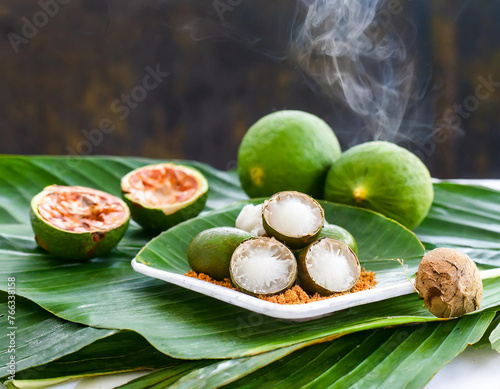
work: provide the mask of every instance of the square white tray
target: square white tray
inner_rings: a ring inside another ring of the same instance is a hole
[[[296,321],[306,321],[329,315],[335,312],[353,307],[415,292],[413,285],[408,280],[367,290],[310,303],[305,304],[285,305],[273,303],[233,290],[204,281],[183,275],[157,269],[148,266],[133,259],[132,264],[134,270],[147,276],[162,280],[196,292],[204,294],[230,304],[247,309],[254,312],[280,319]]]

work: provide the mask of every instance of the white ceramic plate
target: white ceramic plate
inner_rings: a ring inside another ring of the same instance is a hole
[[[409,281],[400,282],[350,294],[310,303],[293,305],[285,305],[268,302],[246,294],[191,277],[153,268],[139,262],[134,259],[131,264],[134,270],[145,275],[165,281],[179,286],[255,312],[276,318],[297,321],[306,321],[329,315],[335,312],[357,306],[407,294],[415,292],[413,286]]]

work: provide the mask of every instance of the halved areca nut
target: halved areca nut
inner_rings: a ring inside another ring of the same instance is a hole
[[[291,250],[274,238],[262,237],[249,239],[240,244],[235,250],[232,256],[230,264],[230,271],[231,279],[234,285],[243,292],[255,295],[267,295],[281,292],[291,287],[295,282],[297,275],[297,262]]]
[[[300,284],[305,291],[311,294],[318,293],[322,295],[329,295],[336,292],[343,292],[352,288],[358,280],[361,274],[361,268],[357,257],[349,246],[342,242],[329,238],[321,238],[310,245],[301,252],[298,259],[299,273],[299,278]]]
[[[130,217],[130,212],[126,204],[120,199],[110,194],[95,189],[77,186],[65,186],[53,185],[47,187],[33,198],[31,202],[31,220],[37,244],[55,256],[70,260],[81,260],[88,259],[108,253],[121,240],[127,229]]]
[[[181,222],[196,216],[205,208],[208,192],[208,183],[204,176],[198,171],[190,167],[168,163],[149,165],[134,170],[122,178],[121,185],[123,199],[129,205],[133,219],[144,228],[155,231],[163,231]]]
[[[263,224],[265,229],[268,234],[283,242],[293,249],[303,248],[316,239],[320,232],[324,223],[324,211],[320,204],[310,196],[299,192],[291,191],[287,191],[277,193],[264,203],[263,212]]]

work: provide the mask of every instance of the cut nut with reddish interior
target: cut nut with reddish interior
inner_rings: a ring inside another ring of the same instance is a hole
[[[208,192],[208,183],[204,176],[197,170],[187,166],[170,163],[162,163],[142,167],[132,171],[122,178],[121,182],[122,196],[124,200],[130,207],[133,219],[144,228],[156,231],[162,231],[199,214],[205,206]]]

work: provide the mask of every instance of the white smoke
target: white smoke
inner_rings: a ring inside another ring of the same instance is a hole
[[[409,104],[415,93],[415,65],[406,52],[404,43],[394,26],[392,19],[402,12],[402,5],[393,0],[390,9],[382,8],[384,1],[376,0],[299,0],[299,19],[301,14],[303,19],[297,21],[292,37],[292,55],[304,71],[322,88],[324,92],[347,106],[357,118],[364,130],[369,132],[373,139],[396,141],[403,135],[399,130]]]

